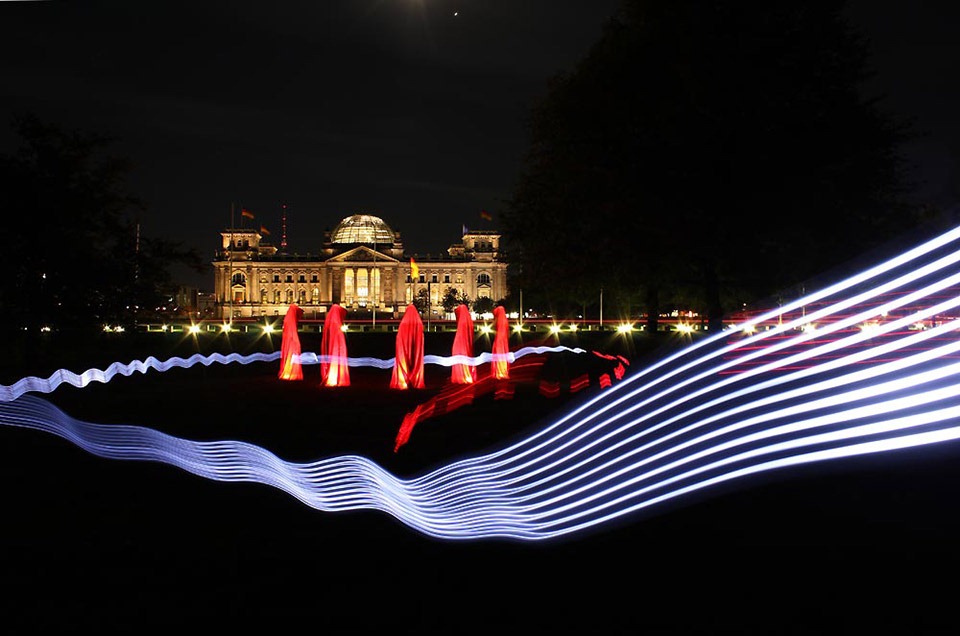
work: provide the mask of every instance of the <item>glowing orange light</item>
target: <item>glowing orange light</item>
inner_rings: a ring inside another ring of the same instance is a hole
[[[410,388],[424,388],[424,357],[423,324],[414,304],[409,304],[401,320],[396,339],[396,355],[390,384],[391,388],[404,390]]]
[[[302,368],[299,359],[301,352],[301,346],[298,333],[298,322],[303,318],[304,312],[297,304],[291,304],[288,309],[283,322],[281,349],[281,364],[278,376],[280,380],[303,380]]]
[[[505,355],[509,353],[509,345],[508,341],[509,327],[504,307],[498,305],[493,311],[495,336],[492,348],[492,353],[496,355],[500,354]],[[508,361],[505,359],[492,361],[491,366],[491,373],[495,379],[509,379]]]
[[[452,349],[452,355],[461,355],[473,357],[473,321],[469,310],[466,305],[462,304],[455,308],[455,313],[457,320],[457,330]],[[451,377],[451,382],[455,384],[469,384],[476,381],[476,370],[474,366],[465,364],[456,364],[452,366]]]
[[[346,310],[338,304],[333,304],[327,314],[325,320],[321,342],[321,355],[331,357],[328,362],[321,362],[321,385],[328,387],[350,386],[350,382],[347,349],[342,322],[346,315]]]

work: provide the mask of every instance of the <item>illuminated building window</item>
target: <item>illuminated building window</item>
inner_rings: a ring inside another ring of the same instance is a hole
[[[445,274],[444,277],[444,283],[449,283],[451,282],[451,278],[449,274]]]
[[[346,303],[352,303],[354,294],[354,272],[351,268],[344,271],[344,295]]]
[[[311,297],[312,299],[312,304],[318,304],[319,302],[319,289],[315,287],[316,288],[313,288]]]
[[[293,304],[294,294],[293,290],[287,290],[286,299],[287,304]]]
[[[478,275],[477,280],[477,285],[488,285],[492,282],[489,274],[483,273]]]
[[[357,297],[362,300],[363,300],[369,297],[368,273],[366,269],[358,269],[356,276]]]

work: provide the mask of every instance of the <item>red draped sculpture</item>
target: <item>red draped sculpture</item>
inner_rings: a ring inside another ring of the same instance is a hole
[[[280,364],[278,376],[282,380],[302,380],[303,376],[301,364],[299,358],[301,351],[301,346],[298,333],[298,325],[304,314],[303,310],[296,304],[291,304],[288,309],[283,321]]]
[[[415,305],[409,304],[406,309],[399,326],[396,341],[396,355],[390,384],[390,388],[398,389],[419,388],[424,388],[424,347],[423,324]]]
[[[321,384],[326,387],[349,386],[350,382],[347,347],[344,334],[342,330],[343,322],[346,315],[346,310],[338,304],[333,304],[326,314],[321,343],[321,356],[329,356],[328,362],[321,362]]]
[[[455,308],[455,314],[457,321],[457,329],[452,349],[452,356],[460,355],[474,357],[473,349],[474,329],[473,321],[469,310],[464,303]],[[451,373],[451,382],[455,384],[470,384],[476,382],[476,366],[465,364],[454,364]]]
[[[499,305],[493,310],[495,336],[492,348],[492,354],[496,357],[491,363],[491,375],[496,379],[508,379],[509,375],[508,362],[506,358],[496,359],[498,355],[504,356],[509,353],[509,344],[508,340],[509,332],[509,327],[504,307]]]

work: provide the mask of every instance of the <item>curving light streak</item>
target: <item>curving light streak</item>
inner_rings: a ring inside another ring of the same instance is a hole
[[[47,378],[29,376],[21,379],[11,385],[0,385],[0,402],[12,401],[28,392],[50,393],[64,383],[83,389],[92,382],[107,383],[117,376],[129,376],[135,373],[145,373],[151,369],[162,372],[177,368],[189,368],[197,364],[208,366],[214,363],[226,364],[231,363],[272,362],[280,359],[280,352],[241,355],[236,353],[225,354],[215,353],[207,355],[195,354],[187,358],[173,357],[166,360],[160,360],[152,356],[127,363],[114,362],[104,370],[90,369],[80,374],[64,369],[57,370]],[[586,353],[584,349],[561,346],[551,347],[536,346],[523,348],[505,355],[486,353],[474,357],[425,355],[424,364],[435,364],[448,367],[457,364],[479,365],[495,359],[505,359],[510,362],[527,355],[554,352]],[[348,358],[349,367],[373,367],[381,369],[391,369],[396,359],[381,359],[369,357]],[[307,352],[292,358],[294,362],[309,365],[332,362],[334,357]]]
[[[162,461],[216,481],[256,481],[276,487],[321,511],[379,510],[430,536],[456,540],[499,537],[542,540],[575,533],[647,511],[663,503],[732,480],[807,463],[960,440],[960,234],[960,227],[864,272],[706,338],[645,368],[639,369],[526,438],[489,453],[454,462],[411,479],[401,479],[365,457],[340,456],[307,463],[290,463],[262,448],[238,441],[192,442],[141,427],[92,424],[74,420],[37,396],[25,396],[0,404],[0,423],[46,431],[63,437],[94,454],[111,458]],[[455,364],[468,362],[455,356],[431,362]],[[916,323],[929,324],[930,329],[916,330]]]

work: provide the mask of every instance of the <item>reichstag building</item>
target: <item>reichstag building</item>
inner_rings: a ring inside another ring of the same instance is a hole
[[[398,317],[421,289],[429,290],[433,314],[442,314],[441,301],[447,289],[452,287],[472,300],[485,297],[498,300],[507,296],[506,264],[500,251],[500,234],[495,231],[468,231],[442,255],[406,255],[399,231],[394,232],[382,218],[368,214],[356,214],[345,218],[326,234],[319,254],[291,255],[264,241],[260,232],[249,229],[228,229],[221,233],[222,243],[213,263],[215,271],[215,303],[223,319],[283,316],[291,303],[298,303],[304,310],[306,319],[321,317],[332,304],[339,304],[349,311],[382,312],[383,317]],[[416,279],[412,277],[411,257],[419,270]]]

